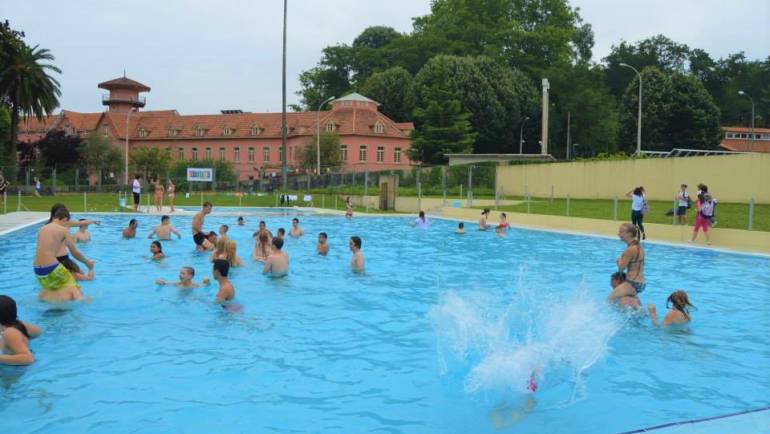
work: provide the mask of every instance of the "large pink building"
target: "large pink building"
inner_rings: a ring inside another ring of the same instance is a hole
[[[242,181],[280,173],[281,161],[281,113],[253,113],[236,110],[223,110],[221,114],[207,115],[181,115],[175,110],[142,111],[146,100],[140,93],[149,92],[150,88],[125,76],[101,83],[97,86],[110,92],[101,99],[108,110],[100,113],[79,113],[66,110],[41,122],[31,119],[20,124],[19,141],[36,141],[52,129],[59,129],[82,136],[98,130],[111,138],[116,146],[124,147],[127,133],[129,150],[141,147],[157,147],[169,149],[174,160],[222,160],[232,162]],[[353,93],[330,102],[331,110],[318,112],[287,112],[287,167],[299,172],[301,149],[309,143],[314,143],[317,124],[322,132],[333,132],[339,135],[343,171],[407,169],[411,164],[407,152],[411,144],[412,122],[396,123],[378,111],[378,103],[360,94]]]

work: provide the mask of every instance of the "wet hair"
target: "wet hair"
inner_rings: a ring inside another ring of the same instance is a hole
[[[325,239],[329,238],[328,237],[326,232],[321,232],[320,231],[319,236],[324,238]]]
[[[458,228],[464,228],[464,222],[460,222],[458,225]]]
[[[424,211],[419,211],[419,215],[418,213],[419,218],[425,219],[425,215]]]
[[[299,223],[299,219],[295,217],[295,218],[292,219],[293,224],[294,222]]]
[[[268,233],[264,232],[260,234],[259,235],[259,241],[262,242],[267,242],[269,239]]]
[[[223,228],[224,228],[224,232],[230,231],[229,230],[229,226],[225,224],[221,225],[220,229]]]
[[[25,337],[30,338],[30,336],[26,327],[18,318],[17,307],[15,300],[6,295],[0,295],[0,325],[7,327],[13,327],[20,331]]]
[[[82,271],[78,264],[67,255],[62,257],[57,258],[58,262],[62,265],[69,271],[72,273],[82,273]]]
[[[635,241],[637,242],[639,241],[640,231],[638,227],[637,226],[630,223],[625,223],[621,224],[621,229],[626,232],[630,233]]]
[[[61,203],[57,203],[52,206],[52,207],[50,211],[50,214],[48,223],[51,223],[53,221],[55,212],[60,209],[62,208],[66,208],[67,207],[63,204]]]
[[[163,253],[162,246],[160,242],[156,240],[152,242],[151,245],[154,245],[158,247],[158,249],[159,253]]]
[[[229,272],[230,267],[230,263],[226,260],[222,259],[215,259],[213,262],[213,270],[218,271],[221,276],[223,277],[227,277]]]
[[[626,281],[626,273],[621,271],[617,271],[611,275],[611,279],[616,280],[620,283],[622,283]]]
[[[507,216],[505,212],[503,212],[502,214],[501,212],[501,217],[507,218]]]
[[[239,222],[245,221],[243,220],[245,219],[241,216],[239,216],[237,220]]]
[[[642,186],[638,186],[633,190],[633,194],[639,196],[640,196],[644,193],[644,189]]]
[[[136,219],[132,218],[129,222],[129,226],[131,226],[133,224],[138,223]]]
[[[235,241],[226,237],[223,250],[226,254],[228,259],[227,259],[231,265],[235,264],[237,256],[237,245]]]
[[[281,235],[281,236],[285,235],[285,229],[283,228],[279,228],[277,231],[277,233]]]
[[[183,270],[187,270],[190,274],[192,278],[193,277],[195,276],[195,270],[193,267],[187,266],[182,267]]]
[[[690,308],[697,308],[689,302],[688,296],[686,292],[682,290],[678,290],[669,295],[666,304],[667,308],[670,306],[677,310],[683,313],[685,317],[689,320],[690,318],[689,312]]]
[[[212,203],[208,201],[207,201],[203,203],[202,207],[213,207]]]
[[[206,238],[213,237],[216,239],[217,238],[217,234],[215,232],[211,231],[207,234],[206,233]]]
[[[483,209],[483,210],[481,214],[484,215],[491,213],[489,212],[491,211],[487,208]]]
[[[259,225],[266,225],[265,221],[263,220],[259,222]]]
[[[167,215],[163,215],[161,218],[161,222],[167,221],[171,218]]]
[[[53,220],[69,220],[71,216],[70,215],[69,211],[65,207],[61,207],[54,212],[53,216]]]
[[[284,241],[283,243],[283,239],[279,238],[273,238],[272,243],[275,248],[279,250],[283,247]]]
[[[362,241],[360,237],[356,236],[351,236],[350,240],[351,239],[356,247],[360,249],[362,245]]]

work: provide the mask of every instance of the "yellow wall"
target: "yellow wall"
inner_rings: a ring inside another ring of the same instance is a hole
[[[554,197],[591,198],[611,199],[616,196],[621,197],[636,186],[643,185],[650,200],[672,200],[682,182],[688,184],[690,193],[694,196],[697,183],[704,183],[720,202],[748,202],[752,195],[756,203],[770,203],[770,154],[741,154],[703,157],[657,158],[616,161],[597,161],[501,166],[497,167],[498,192],[503,195],[523,196],[526,190],[532,197],[550,197],[552,185]]]

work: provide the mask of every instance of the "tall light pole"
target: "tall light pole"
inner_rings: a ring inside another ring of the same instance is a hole
[[[317,112],[317,170],[317,175],[321,175],[321,164],[320,149],[320,112],[323,106],[327,103],[335,99],[336,97],[332,96],[320,103]]]
[[[287,191],[287,151],[286,144],[287,138],[286,105],[286,40],[287,18],[287,0],[284,0],[283,5],[283,45],[282,68],[282,106],[281,139],[281,144],[282,154],[281,158],[282,168],[282,178],[283,190]]]
[[[754,102],[752,97],[742,90],[739,90],[738,94],[744,96],[745,96],[750,99],[752,108],[751,113],[751,121],[750,125],[751,131],[751,144],[752,142],[751,150],[754,151],[754,146],[753,146],[755,138],[754,130],[755,124],[755,109]]]
[[[520,129],[520,136],[519,145],[520,143],[519,150],[519,154],[523,154],[523,129],[526,122],[526,121],[530,119],[529,115],[523,119]]]
[[[126,186],[128,185],[129,179],[128,169],[129,165],[129,120],[132,113],[132,109],[129,109],[126,117],[125,140],[125,150],[124,181]]]
[[[620,66],[629,68],[633,70],[637,75],[639,82],[638,108],[638,117],[637,140],[636,155],[641,154],[641,142],[642,120],[642,77],[637,69],[625,63],[619,63]]]

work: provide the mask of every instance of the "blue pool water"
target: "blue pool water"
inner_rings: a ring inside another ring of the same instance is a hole
[[[412,219],[300,216],[308,236],[286,242],[292,268],[287,279],[267,279],[249,258],[258,216],[247,215],[247,227],[237,227],[234,215],[210,215],[205,222],[208,230],[227,222],[247,265],[231,273],[243,311],[232,314],[213,304],[214,286],[187,293],[152,283],[157,278],[174,279],[182,265],[194,265],[198,278],[211,275],[207,257],[193,253],[189,217],[172,217],[185,238],[163,243],[169,258],[158,264],[147,260],[149,241],[145,237],[158,218],[141,215],[138,239],[119,239],[128,216],[102,216],[103,225],[91,227],[94,240],[81,249],[97,261],[97,279],[82,286],[93,302],[57,310],[36,300],[37,288],[31,269],[36,227],[0,237],[0,292],[16,298],[23,319],[43,325],[45,334],[31,344],[38,361],[30,367],[0,367],[0,418],[4,433],[233,433],[237,432],[534,433],[610,433],[767,406],[770,399],[770,277],[770,258],[648,244],[648,288],[641,297],[644,304],[654,302],[664,314],[666,296],[676,288],[686,289],[697,308],[691,326],[669,332],[651,327],[647,318],[629,318],[608,309],[603,302],[609,289],[608,277],[622,246],[618,240],[513,229],[504,237],[472,231],[462,237],[452,234],[456,222],[434,220],[427,232],[409,227]],[[348,236],[361,235],[368,268],[363,276],[349,272]],[[332,253],[325,259],[314,254],[316,233],[328,231]],[[290,228],[291,211],[266,216],[269,229]],[[533,371],[537,372],[538,391],[532,394],[525,388]]]

